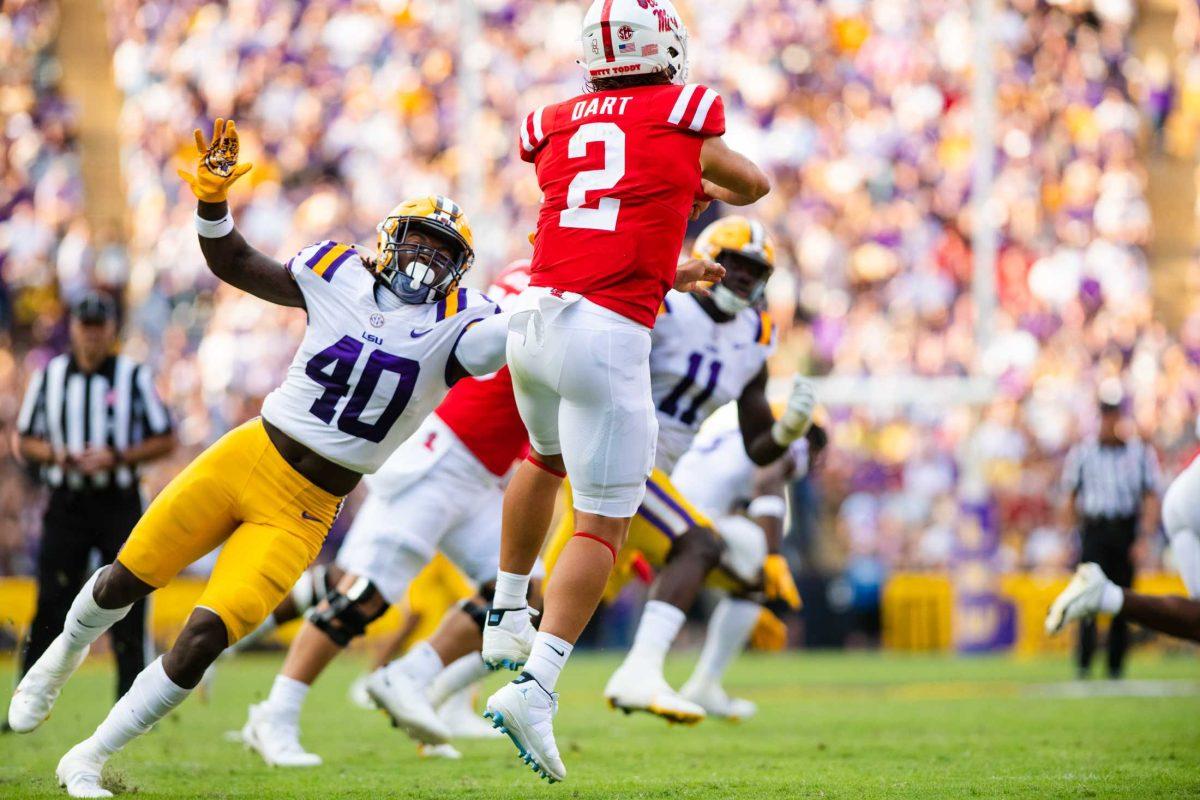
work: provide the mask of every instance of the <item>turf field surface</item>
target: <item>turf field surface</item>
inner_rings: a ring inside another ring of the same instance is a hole
[[[1164,798],[1200,796],[1200,664],[1193,655],[1135,657],[1128,681],[1075,683],[1064,660],[804,653],[740,658],[730,673],[729,687],[760,704],[759,717],[738,725],[709,720],[694,728],[672,727],[655,718],[617,714],[605,708],[599,694],[616,658],[582,654],[574,658],[562,681],[557,736],[569,772],[567,782],[550,786],[538,781],[507,740],[458,742],[465,758],[458,762],[427,760],[378,713],[362,711],[346,702],[346,689],[363,662],[350,656],[335,664],[314,689],[305,708],[303,743],[326,758],[323,767],[304,770],[271,769],[225,736],[244,722],[247,704],[263,699],[282,657],[265,653],[222,663],[209,704],[194,698],[111,761],[104,775],[112,788],[146,797],[261,798],[457,798],[594,800],[617,798],[1025,798]],[[0,734],[0,798],[64,797],[54,782],[53,769],[63,751],[92,731],[110,707],[114,679],[108,662],[92,659],[68,685],[51,719],[32,735]],[[686,654],[668,664],[668,675],[678,686],[693,661]],[[1,662],[0,683],[11,686],[12,663]]]

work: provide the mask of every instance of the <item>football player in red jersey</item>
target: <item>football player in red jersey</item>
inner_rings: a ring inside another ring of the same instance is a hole
[[[698,280],[719,280],[724,270],[708,261],[677,266],[687,222],[698,198],[746,206],[768,193],[768,179],[753,163],[724,145],[724,109],[717,91],[687,82],[687,32],[669,0],[594,0],[585,17],[581,43],[591,91],[576,98],[536,109],[525,118],[519,132],[520,157],[534,165],[544,197],[536,233],[531,288],[522,295],[510,324],[508,356],[518,407],[530,435],[531,452],[506,491],[497,589],[484,633],[483,657],[487,664],[525,670],[489,699],[487,715],[508,734],[534,771],[554,782],[566,776],[552,732],[556,682],[577,638],[596,609],[632,516],[640,505],[654,458],[656,427],[649,372],[650,329],[668,289],[694,290]],[[540,632],[533,631],[525,601],[530,572],[546,536],[561,480],[570,474],[578,528],[559,558],[556,577],[548,589]]]

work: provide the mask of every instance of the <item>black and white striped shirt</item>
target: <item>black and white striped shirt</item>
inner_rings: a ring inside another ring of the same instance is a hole
[[[123,355],[110,356],[92,373],[82,373],[71,354],[60,354],[34,375],[27,388],[18,420],[18,434],[48,440],[58,455],[79,456],[87,449],[109,447],[119,454],[148,437],[168,433],[172,427],[170,416],[156,392],[149,368]],[[50,486],[74,489],[135,488],[139,476],[134,465],[120,464],[110,471],[85,476],[80,471],[51,464],[40,466],[41,477]]]
[[[1139,439],[1134,439],[1118,444],[1102,444],[1096,438],[1073,446],[1065,459],[1062,479],[1064,492],[1076,493],[1075,504],[1079,516],[1091,519],[1109,519],[1135,516],[1140,510],[1145,493],[1159,493],[1161,478],[1159,464],[1155,451]]]

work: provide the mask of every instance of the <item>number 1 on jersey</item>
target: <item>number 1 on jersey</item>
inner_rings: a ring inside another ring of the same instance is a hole
[[[585,207],[586,192],[611,189],[624,177],[626,167],[625,134],[614,122],[594,122],[581,125],[569,141],[568,156],[573,159],[586,157],[589,143],[604,142],[604,165],[602,169],[580,171],[569,185],[567,197],[567,208],[560,212],[559,224],[563,227],[615,231],[620,205],[620,198],[606,197],[600,199],[595,208]]]

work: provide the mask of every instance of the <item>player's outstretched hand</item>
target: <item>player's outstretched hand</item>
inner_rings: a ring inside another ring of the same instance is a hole
[[[703,259],[692,259],[677,266],[677,272],[675,277],[674,288],[681,292],[691,292],[703,295],[708,295],[713,284],[721,280],[725,274],[725,269],[717,263]]]
[[[776,442],[786,447],[806,434],[812,423],[813,411],[816,403],[815,386],[812,380],[797,374],[783,414],[775,422],[772,429],[772,435]]]
[[[219,118],[215,121],[211,143],[206,145],[201,130],[195,129],[194,136],[200,159],[194,175],[179,169],[176,174],[188,184],[197,198],[202,201],[215,203],[225,201],[230,187],[234,182],[252,169],[252,163],[238,164],[239,140],[234,121]]]
[[[767,555],[763,565],[764,593],[768,600],[781,600],[793,609],[800,609],[801,599],[786,559],[780,554]]]

